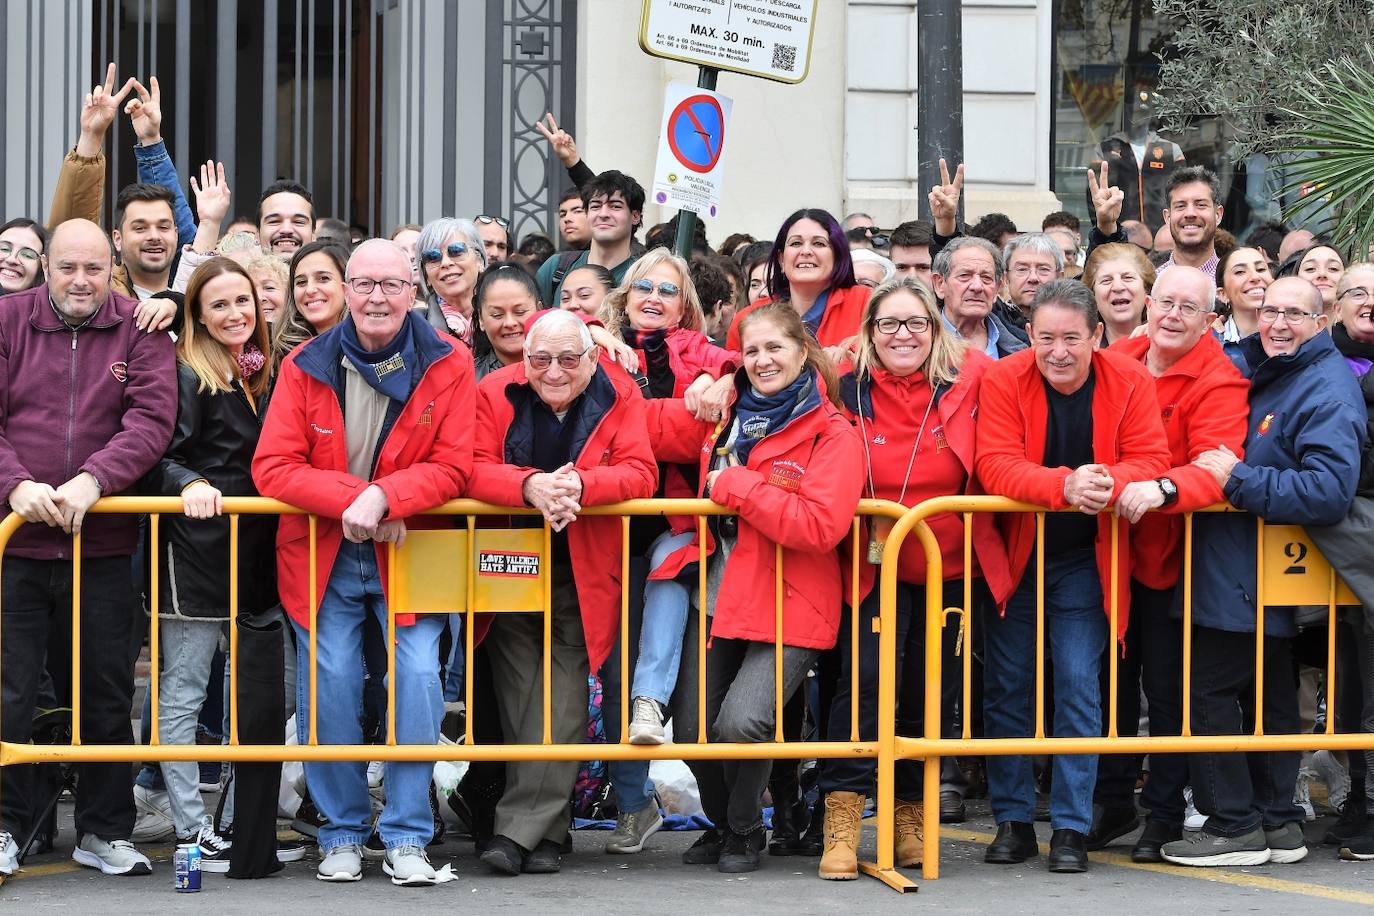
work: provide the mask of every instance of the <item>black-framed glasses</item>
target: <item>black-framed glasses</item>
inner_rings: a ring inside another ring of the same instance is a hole
[[[508,230],[509,226],[509,221],[501,217],[483,214],[475,217],[475,221],[480,224],[495,224],[504,230]]]
[[[371,295],[377,287],[380,287],[385,295],[390,296],[399,295],[412,285],[410,281],[391,278],[377,280],[370,278],[352,278],[347,281],[349,287],[358,295]]]
[[[577,369],[584,357],[595,347],[591,347],[578,353],[567,353],[561,354],[556,357],[547,353],[526,353],[525,357],[533,369],[543,370],[549,368],[553,361],[557,358],[558,365],[562,368],[568,370]]]
[[[918,334],[928,331],[931,325],[931,319],[923,316],[914,316],[906,319],[900,319],[892,317],[886,317],[875,319],[873,325],[877,331],[885,335],[895,335],[902,328],[906,328],[909,333]]]
[[[424,263],[437,263],[442,261],[445,252],[452,259],[456,260],[468,252],[469,246],[463,242],[454,242],[447,245],[443,252],[439,249],[429,249],[421,253],[421,257]]]
[[[665,281],[658,284],[656,288],[659,296],[665,299],[672,299],[678,297],[681,293],[681,287],[671,282]],[[642,278],[631,282],[630,288],[645,295],[652,294],[655,290],[655,284],[646,278]]]
[[[1272,306],[1267,306],[1259,309],[1258,315],[1261,322],[1267,324],[1273,324],[1281,315],[1285,320],[1287,324],[1295,325],[1309,318],[1318,319],[1322,313],[1311,313],[1299,308],[1293,307],[1280,309]]]
[[[0,258],[7,257],[13,253],[17,254],[20,259],[30,261],[37,261],[40,256],[39,252],[29,247],[22,246],[18,247],[9,242],[0,242]]]

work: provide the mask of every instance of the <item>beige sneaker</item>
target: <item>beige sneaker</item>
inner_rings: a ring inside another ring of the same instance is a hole
[[[859,793],[845,792],[832,792],[825,795],[824,847],[818,870],[819,877],[828,880],[852,880],[858,877],[857,850],[861,827],[865,796]]]

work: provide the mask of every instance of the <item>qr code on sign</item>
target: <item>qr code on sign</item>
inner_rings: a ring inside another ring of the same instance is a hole
[[[796,47],[791,45],[775,44],[773,49],[772,68],[791,71],[796,68]]]

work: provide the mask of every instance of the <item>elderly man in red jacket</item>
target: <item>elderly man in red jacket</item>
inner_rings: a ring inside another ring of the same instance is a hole
[[[1182,566],[1184,514],[1225,500],[1213,475],[1192,460],[1222,444],[1241,455],[1247,428],[1249,386],[1211,332],[1216,283],[1196,267],[1178,266],[1158,278],[1152,292],[1146,335],[1122,338],[1110,350],[1140,362],[1153,377],[1170,453],[1170,469],[1157,479],[1129,483],[1118,498],[1116,512],[1131,525],[1131,618],[1118,668],[1117,733],[1134,736],[1139,718],[1142,686],[1147,700],[1151,736],[1180,735],[1182,724],[1182,633],[1180,621],[1171,613]],[[1185,809],[1183,791],[1189,776],[1185,757],[1175,754],[1150,754],[1150,777],[1141,795],[1141,806],[1149,812],[1147,823],[1130,854],[1137,862],[1161,862],[1161,845],[1181,838]],[[1138,823],[1134,793],[1139,771],[1137,755],[1109,755],[1099,759],[1093,825],[1086,848],[1099,849],[1132,831]],[[1108,684],[1102,680],[1102,703],[1108,702]]]
[[[1021,582],[1001,614],[987,621],[984,700],[986,732],[990,738],[1032,735],[1036,664],[1026,656],[1036,646],[1038,567],[1043,565],[1045,637],[1053,663],[1054,721],[1050,733],[1061,738],[1100,735],[1099,663],[1108,639],[1113,583],[1118,610],[1116,640],[1122,639],[1128,618],[1130,569],[1127,525],[1120,525],[1116,554],[1117,580],[1112,582],[1113,519],[1106,512],[1132,481],[1156,479],[1169,465],[1169,453],[1150,374],[1137,362],[1097,348],[1101,330],[1092,292],[1077,280],[1054,280],[1040,286],[1029,326],[1031,349],[999,361],[985,376],[980,402],[975,467],[987,492],[1056,509],[1079,510],[1046,514],[1042,557],[1035,558],[1036,524],[1034,515],[1015,514],[1003,519],[1013,577]],[[1087,869],[1085,838],[1090,828],[1096,755],[1057,755],[1054,760],[1049,871],[1078,873]],[[1017,863],[1040,852],[1033,828],[1034,795],[1030,757],[997,755],[988,759],[989,794],[999,832],[984,855],[987,863]]]
[[[600,365],[587,326],[571,312],[550,310],[534,321],[527,334],[523,360],[486,377],[478,388],[475,460],[471,497],[497,505],[537,507],[553,529],[551,553],[551,738],[556,743],[576,743],[586,738],[588,673],[597,671],[612,649],[619,623],[622,527],[619,518],[576,518],[581,507],[651,497],[657,485],[657,467],[648,436],[645,403],[635,383],[614,365]],[[506,874],[557,872],[561,867],[561,848],[568,830],[568,800],[579,765],[574,761],[508,763],[506,790],[495,812],[495,835],[481,857],[494,871]],[[517,744],[541,744],[543,732],[543,621],[533,614],[503,614],[488,622],[484,646],[490,657],[504,739]]]
[[[95,223],[73,219],[57,227],[42,264],[48,283],[0,299],[0,499],[31,525],[14,533],[3,557],[3,740],[18,744],[29,743],[38,688],[47,660],[59,692],[71,683],[64,671],[72,660],[70,632],[73,583],[71,534],[81,534],[81,734],[89,744],[133,744],[129,715],[135,677],[124,648],[130,643],[136,606],[130,558],[139,540],[133,516],[85,514],[102,495],[116,495],[131,487],[161,457],[169,443],[177,410],[176,375],[172,342],[166,334],[140,332],[133,317],[138,302],[110,291],[112,256],[109,240]],[[136,812],[126,764],[79,764],[74,860],[109,875],[149,874],[150,862],[129,843]],[[13,838],[29,832],[35,802],[29,767],[5,767],[0,802],[0,878],[14,873],[18,849]]]
[[[470,351],[440,338],[410,307],[414,299],[409,258],[394,242],[375,240],[362,243],[349,260],[346,279],[349,314],[341,324],[298,348],[282,366],[252,468],[260,494],[292,503],[318,516],[315,579],[310,578],[309,523],[305,516],[284,516],[278,534],[278,571],[282,602],[296,629],[299,660],[297,727],[301,745],[310,740],[310,629],[316,629],[316,734],[321,744],[361,744],[362,632],[368,615],[375,615],[387,630],[386,544],[403,542],[407,527],[424,526],[417,514],[461,495],[471,473],[474,375]],[[327,822],[320,830],[321,881],[360,880],[362,848],[373,831],[365,766],[361,763],[306,763],[306,776],[314,801]],[[445,621],[439,616],[397,616],[395,664],[395,742],[403,744],[436,744],[444,708],[438,673],[438,640]],[[383,869],[397,885],[426,886],[437,882],[424,850],[432,837],[433,821],[428,802],[431,764],[392,762],[386,768],[386,804],[375,826],[386,849]]]

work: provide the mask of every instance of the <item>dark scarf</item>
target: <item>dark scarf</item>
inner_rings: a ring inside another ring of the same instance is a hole
[[[740,465],[747,465],[750,452],[762,439],[783,429],[794,417],[806,412],[819,403],[820,396],[813,369],[808,366],[799,374],[798,378],[780,392],[770,396],[761,395],[750,384],[740,392],[735,407],[735,415],[739,428],[734,447]]]
[[[627,324],[622,327],[622,337],[630,347],[644,351],[645,360],[637,379],[647,398],[656,399],[669,398],[673,396],[676,381],[672,373],[666,344],[667,328],[648,331],[638,331]]]
[[[1333,341],[1341,355],[1348,358],[1361,359],[1374,363],[1374,345],[1352,339],[1344,325],[1339,323],[1332,328],[1332,335]]]
[[[803,317],[803,323],[812,337],[816,336],[819,326],[823,319],[829,295],[830,290],[826,290],[819,297]]]
[[[350,316],[341,325],[340,344],[344,355],[357,370],[360,376],[370,387],[396,401],[406,401],[413,389],[413,379],[420,362],[410,321],[407,317],[396,336],[381,350],[373,352],[365,351],[358,339],[353,321]]]

